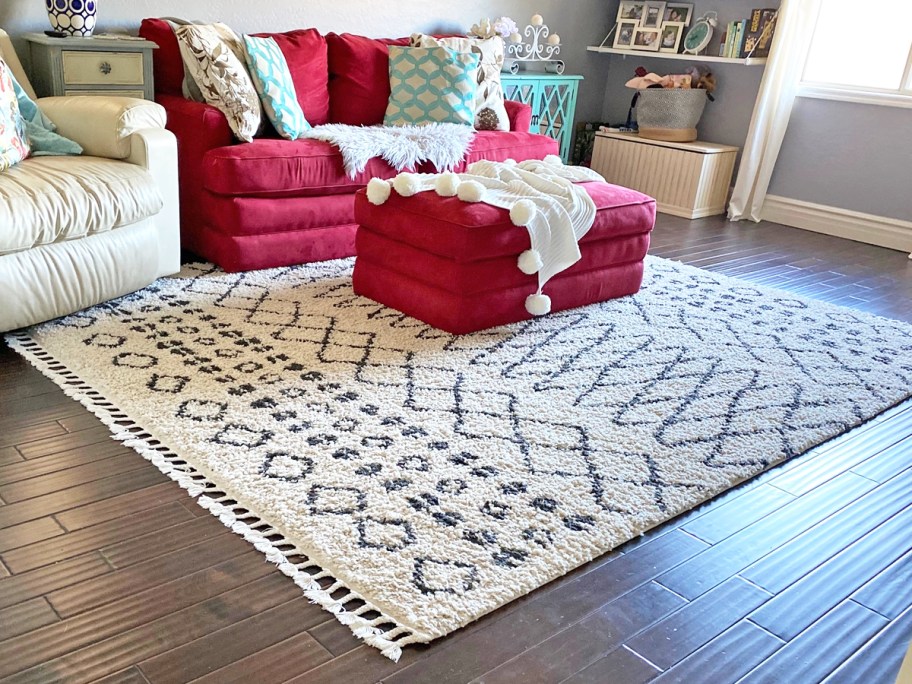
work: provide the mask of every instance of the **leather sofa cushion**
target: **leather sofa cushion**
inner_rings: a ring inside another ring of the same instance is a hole
[[[124,162],[93,157],[33,157],[0,175],[0,254],[11,253],[42,245],[84,237],[134,223],[159,212],[163,205],[162,197],[151,175],[139,166]]]
[[[365,186],[371,177],[390,178],[397,174],[384,160],[373,158],[363,173],[351,180],[344,171],[342,158],[337,148],[323,141],[309,140],[256,139],[252,143],[218,148],[207,153],[203,165],[203,183],[205,188],[218,195],[240,196],[283,197],[351,193]],[[468,164],[481,159],[500,161],[511,158],[521,161],[527,159],[540,159],[557,152],[557,143],[552,139],[523,132],[478,131],[465,161],[456,171],[461,171]],[[431,164],[416,169],[421,172],[435,172]]]
[[[316,29],[302,29],[281,33],[265,33],[253,34],[258,37],[271,37],[276,41],[287,62],[295,88],[297,99],[309,124],[316,126],[329,122],[330,100],[328,82],[328,48],[326,39]]]
[[[510,255],[515,257],[530,246],[528,232],[513,225],[507,210],[482,203],[467,203],[455,198],[443,198],[432,192],[424,192],[406,199],[394,192],[384,205],[377,207],[368,202],[363,191],[355,199],[355,218],[358,224],[379,235],[394,239],[417,249],[461,262],[475,261]],[[589,182],[581,184],[595,202],[597,213],[592,227],[581,240],[581,244],[650,233],[655,223],[655,200],[637,191],[603,182]]]
[[[329,59],[329,82],[330,122],[354,125],[374,125],[382,123],[390,95],[389,72],[389,45],[409,46],[409,38],[389,39],[374,39],[356,35],[331,33],[326,36]]]

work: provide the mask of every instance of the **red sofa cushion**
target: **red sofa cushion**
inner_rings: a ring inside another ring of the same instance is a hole
[[[342,158],[337,148],[325,142],[313,140],[256,139],[252,143],[222,147],[209,151],[203,162],[203,184],[206,189],[219,195],[278,197],[351,193],[363,187],[372,177],[392,178],[397,172],[380,158],[371,159],[363,173],[351,180],[344,171]],[[538,159],[557,152],[557,143],[552,139],[523,132],[505,132],[479,131],[476,135],[466,160],[456,171],[462,171],[467,164],[483,158],[497,162],[511,157],[517,160]],[[419,172],[435,172],[434,166],[428,164],[418,167]]]
[[[308,121],[313,125],[325,124],[329,119],[328,56],[327,40],[315,29],[302,29],[281,33],[266,33],[254,34],[260,37],[271,37],[276,41],[287,61],[299,102]],[[182,95],[184,68],[178,42],[171,27],[166,21],[155,18],[147,18],[142,21],[139,33],[142,37],[155,43],[160,47],[153,51],[153,68],[156,94],[173,95]]]
[[[432,192],[423,192],[406,199],[393,192],[386,203],[379,207],[369,204],[363,191],[355,196],[355,218],[357,223],[376,233],[402,242],[424,251],[461,262],[474,261],[509,255],[517,255],[529,247],[529,236],[526,230],[517,229],[506,210],[483,203],[467,203],[455,198],[443,198]],[[652,230],[655,219],[655,200],[637,191],[601,182],[589,182],[582,185],[595,203],[597,211],[593,226],[582,239],[581,243],[647,233]]]
[[[155,18],[147,18],[142,20],[139,35],[149,41],[153,42],[158,45],[158,49],[152,51],[154,81],[156,94],[175,95],[181,95],[184,72],[183,63],[180,52],[178,42],[171,27],[166,21]]]
[[[389,76],[389,45],[408,46],[409,38],[391,39],[374,39],[358,35],[329,33],[326,37],[329,57],[330,122],[352,125],[373,125],[382,123],[390,95]]]
[[[298,101],[309,123],[315,126],[329,122],[330,100],[328,81],[328,48],[326,38],[315,29],[302,29],[281,33],[260,33],[255,35],[259,37],[270,37],[275,40],[287,61],[296,92]]]

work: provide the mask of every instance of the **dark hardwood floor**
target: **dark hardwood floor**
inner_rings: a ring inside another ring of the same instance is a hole
[[[0,345],[0,682],[310,682],[612,682],[819,682],[892,683],[912,635],[912,403],[898,406],[872,421],[664,525],[431,645],[407,648],[398,664],[361,644],[327,613],[305,601],[297,587],[138,455],[110,440],[104,426],[11,351]],[[881,315],[912,321],[912,266],[905,254],[770,224],[732,225],[719,218],[690,222],[661,215],[651,252],[715,271]]]

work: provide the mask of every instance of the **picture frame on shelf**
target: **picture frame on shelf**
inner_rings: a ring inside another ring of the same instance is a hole
[[[685,26],[684,22],[663,22],[661,29],[660,47],[659,51],[665,53],[678,53],[684,32]]]
[[[623,49],[631,49],[633,44],[633,37],[636,30],[639,26],[638,20],[628,19],[623,19],[618,21],[614,39],[613,47]]]
[[[660,29],[662,24],[667,2],[662,1],[660,2],[648,0],[644,3],[640,25],[643,28]]]
[[[663,23],[675,23],[682,22],[686,27],[690,25],[692,18],[694,5],[689,3],[681,3],[667,2],[663,16]]]
[[[616,20],[620,22],[623,20],[632,20],[639,23],[642,17],[645,0],[625,1],[620,2]]]
[[[660,49],[661,35],[661,29],[638,26],[634,31],[633,36],[633,42],[629,49],[656,52]]]

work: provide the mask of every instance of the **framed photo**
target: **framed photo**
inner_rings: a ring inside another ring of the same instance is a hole
[[[624,48],[628,49],[632,48],[634,34],[639,25],[637,20],[626,19],[618,21],[613,46],[615,48]]]
[[[633,20],[638,23],[641,20],[643,12],[644,1],[636,0],[638,1],[624,1],[620,2],[617,18],[618,22],[625,20]]]
[[[678,53],[685,26],[684,22],[664,22],[661,27],[660,52]]]
[[[677,3],[667,2],[663,15],[663,23],[676,23],[681,22],[686,26],[690,25],[692,17],[693,9],[694,5],[686,3]]]
[[[657,51],[660,49],[661,35],[661,28],[644,28],[640,26],[634,30],[633,37],[633,42],[630,49],[649,51]]]
[[[659,29],[661,26],[666,7],[666,2],[646,1],[643,6],[642,15],[640,22],[641,28],[648,28]]]

